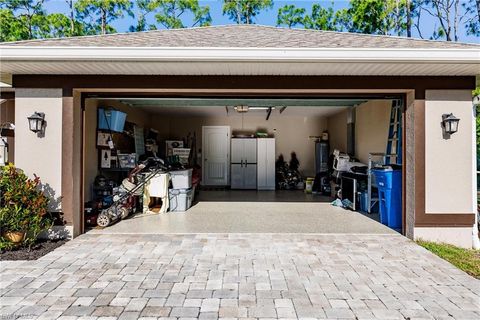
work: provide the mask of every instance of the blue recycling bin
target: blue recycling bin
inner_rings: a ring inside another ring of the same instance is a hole
[[[373,174],[375,175],[378,191],[380,222],[385,225],[393,229],[402,230],[402,170],[395,170],[389,167],[385,167],[372,170]]]

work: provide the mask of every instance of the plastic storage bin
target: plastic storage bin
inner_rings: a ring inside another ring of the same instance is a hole
[[[192,186],[192,169],[188,169],[186,170],[170,171],[170,174],[172,178],[172,181],[173,189],[190,189]]]
[[[402,230],[402,170],[393,170],[390,168],[386,167],[384,168],[371,170],[375,176],[377,184],[379,204],[380,220],[381,223],[393,229]]]
[[[191,207],[193,199],[193,190],[191,189],[170,189],[169,192],[169,203],[170,211],[177,212],[182,212],[186,211]]]
[[[112,109],[98,108],[98,129],[106,130],[110,130],[116,132],[123,132],[124,127],[126,118],[126,113],[116,110]]]

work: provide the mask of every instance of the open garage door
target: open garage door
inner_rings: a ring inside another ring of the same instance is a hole
[[[401,201],[397,214],[402,212],[401,159],[396,154],[401,148],[401,111],[397,114],[393,107],[402,106],[401,97],[266,98],[222,97],[200,98],[115,97],[85,99],[84,148],[84,191],[86,207],[91,217],[87,222],[94,228],[96,217],[101,211],[115,203],[115,194],[136,165],[150,157],[160,158],[173,179],[164,197],[150,197],[141,192],[129,215],[156,217],[158,212],[172,212],[161,219],[173,219],[168,225],[177,225],[171,232],[229,232],[237,230],[244,232],[284,230],[292,233],[297,229],[284,226],[299,226],[299,231],[322,232],[367,230],[364,221],[380,221],[389,225],[380,213],[382,205],[389,210],[394,198]],[[383,165],[399,173],[395,177],[396,189],[386,197],[380,191],[372,167]],[[100,119],[107,112],[117,112],[126,119],[123,128],[112,129],[101,125]],[[213,162],[212,155],[216,155],[219,160],[206,171],[208,161]],[[263,220],[270,221],[271,226],[265,229],[258,222]],[[219,132],[226,137],[206,135],[209,131]],[[143,227],[134,227],[140,231],[156,224],[148,223]],[[387,230],[376,223],[371,230]],[[338,216],[336,222],[327,227],[332,216]],[[130,219],[128,229],[139,219]],[[401,232],[401,225],[389,226]],[[244,212],[252,212],[250,219]],[[218,227],[216,223],[230,227]],[[185,184],[177,183],[180,178]],[[271,224],[278,220],[279,225]],[[186,212],[176,216],[179,211]]]

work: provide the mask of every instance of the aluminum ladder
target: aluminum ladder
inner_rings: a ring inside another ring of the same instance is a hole
[[[392,104],[389,129],[386,152],[387,155],[395,155],[395,164],[402,164],[402,110],[403,104],[401,99],[392,100]],[[391,164],[391,157],[386,157],[385,164]]]

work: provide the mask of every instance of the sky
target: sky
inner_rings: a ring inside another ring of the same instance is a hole
[[[294,4],[298,7],[303,7],[309,13],[313,4],[318,3],[328,8],[333,2],[335,10],[348,7],[348,0],[325,1],[305,0],[274,0],[274,8],[261,12],[256,18],[255,23],[265,25],[269,25],[276,26],[277,14],[279,8],[287,4]],[[213,25],[217,25],[234,24],[230,19],[222,14],[222,0],[199,0],[201,6],[209,5]],[[45,7],[48,13],[61,12],[66,13],[68,8],[65,0],[46,0]],[[437,28],[438,23],[436,19],[424,13],[422,17],[423,21],[422,30],[426,30],[423,35],[427,38],[433,33],[433,30]],[[135,19],[127,16],[112,23],[113,27],[119,32],[127,32],[130,26],[136,24]],[[459,35],[460,41],[464,42],[479,43],[480,38],[467,35],[463,26]],[[152,13],[147,18],[148,22],[154,23],[154,17]],[[413,37],[419,37],[414,27],[413,29]],[[186,15],[186,21],[189,21],[189,17]],[[157,23],[157,28],[161,27]]]

